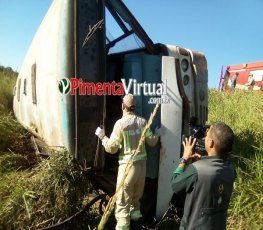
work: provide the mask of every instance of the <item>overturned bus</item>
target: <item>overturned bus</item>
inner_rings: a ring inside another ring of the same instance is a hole
[[[162,87],[161,94],[136,94],[136,113],[148,119],[156,103],[161,103],[160,108],[152,124],[152,128],[162,125],[166,130],[165,134],[161,137],[161,141],[156,147],[147,149],[147,175],[145,189],[145,194],[142,201],[142,214],[151,213],[154,218],[159,219],[164,215],[173,194],[170,184],[171,175],[180,160],[182,135],[190,135],[191,121],[195,120],[195,125],[204,125],[207,119],[208,107],[208,91],[207,87],[208,75],[206,58],[202,53],[183,48],[175,45],[155,44],[150,38],[121,0],[55,0],[51,5],[34,37],[21,68],[14,91],[14,108],[15,116],[22,125],[33,134],[35,138],[50,147],[64,147],[81,163],[92,169],[94,186],[111,195],[115,192],[118,162],[118,154],[112,155],[104,151],[97,137],[94,133],[97,126],[104,125],[106,131],[106,135],[110,136],[114,123],[122,116],[121,105],[122,91],[116,91],[120,88],[135,94],[133,84],[147,83]],[[110,84],[115,93],[105,93],[100,87],[106,83]],[[118,31],[117,36],[113,37],[112,31]]]

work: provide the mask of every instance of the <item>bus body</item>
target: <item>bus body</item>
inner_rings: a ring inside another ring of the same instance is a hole
[[[152,129],[157,126],[163,125],[167,131],[161,138],[161,142],[154,148],[147,148],[147,175],[144,196],[142,200],[142,213],[149,213],[152,209],[154,218],[160,219],[167,209],[173,193],[170,184],[170,180],[173,170],[177,167],[181,153],[182,135],[190,135],[190,122],[194,118],[196,125],[204,125],[207,119],[208,99],[207,85],[208,79],[207,64],[205,56],[201,53],[174,45],[154,44],[121,0],[57,0],[53,1],[36,34],[25,57],[14,91],[14,113],[19,122],[37,138],[50,147],[55,148],[65,147],[74,157],[77,161],[92,169],[94,186],[112,196],[115,190],[118,162],[118,154],[113,155],[106,152],[95,134],[96,126],[104,125],[108,137],[111,133],[114,123],[122,116],[121,105],[121,95],[99,95],[99,91],[94,93],[85,91],[82,87],[84,83],[93,83],[97,86],[104,83],[120,83],[127,82],[138,83],[161,84],[165,85],[165,99],[162,103],[152,125]],[[136,113],[148,119],[159,97],[141,94],[136,97]],[[109,30],[113,28],[119,30],[119,34],[115,38]],[[71,88],[66,88],[69,83]],[[130,93],[135,93],[131,88]]]

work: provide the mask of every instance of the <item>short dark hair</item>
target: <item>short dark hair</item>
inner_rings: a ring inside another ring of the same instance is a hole
[[[223,122],[219,121],[214,123],[210,126],[210,130],[211,136],[214,140],[216,150],[218,155],[219,155],[223,158],[227,158],[231,153],[233,149],[234,141],[234,133],[230,127]]]

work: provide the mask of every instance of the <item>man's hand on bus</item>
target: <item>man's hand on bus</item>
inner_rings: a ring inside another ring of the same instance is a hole
[[[165,134],[165,129],[162,125],[160,128],[156,127],[155,130],[155,135],[159,137]]]

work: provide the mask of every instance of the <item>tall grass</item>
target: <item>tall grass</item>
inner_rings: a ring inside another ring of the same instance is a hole
[[[235,148],[233,154],[233,161],[236,168],[237,175],[230,205],[228,223],[228,229],[251,229],[255,230],[259,229],[263,229],[262,225],[263,221],[263,92],[256,93],[245,91],[236,91],[233,93],[225,93],[214,91],[209,91],[209,123],[220,120],[225,122],[232,128],[236,135],[236,139]]]
[[[262,148],[261,151],[255,154],[254,159],[241,158],[240,160],[247,166],[246,169],[240,168],[242,167],[237,167],[237,176],[230,208],[228,221],[229,229],[251,229],[256,230],[262,229],[263,213],[263,165],[263,161]]]
[[[16,80],[18,73],[13,71],[11,68],[6,68],[2,66],[0,66],[0,114],[5,114],[12,110],[13,100],[12,92],[15,85]]]
[[[14,88],[17,77],[17,73],[11,70],[11,68],[0,66],[0,153],[7,152],[27,153],[33,149],[29,146],[28,139],[28,133],[24,129],[17,121],[14,117],[12,112],[13,102],[13,97],[12,93]]]
[[[0,226],[7,229],[36,229],[48,226],[53,225],[66,219],[70,216],[76,213],[83,207],[85,199],[84,199],[90,188],[89,181],[85,171],[82,171],[74,161],[68,152],[64,151],[59,151],[52,154],[49,159],[43,160],[33,170],[14,171],[4,175],[0,183],[0,196],[1,200],[0,207]],[[92,213],[85,213],[85,219],[78,223],[74,223],[75,229],[83,224],[90,225],[92,220]]]

